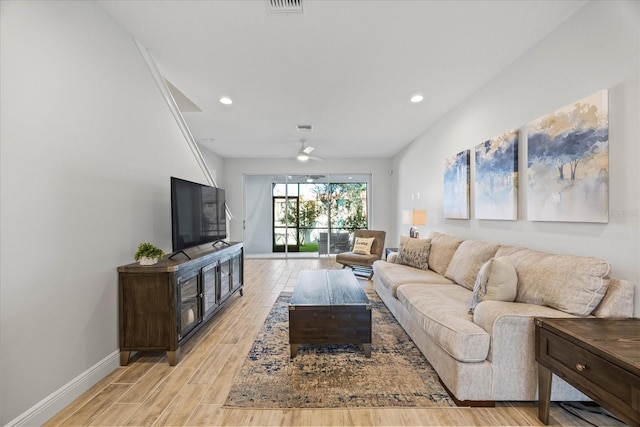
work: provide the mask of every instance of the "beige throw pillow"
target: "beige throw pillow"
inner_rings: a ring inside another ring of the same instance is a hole
[[[600,303],[592,313],[593,316],[600,318],[626,318],[633,317],[635,285],[631,282],[623,279],[613,278],[605,280],[608,282],[607,291]]]
[[[477,304],[484,300],[510,301],[514,301],[517,293],[517,284],[518,280],[516,271],[508,256],[493,258],[486,262],[481,268],[479,272],[474,286],[471,304],[469,314],[473,314]]]
[[[396,263],[405,265],[424,270],[428,270],[428,258],[431,245],[431,239],[416,239],[405,236],[401,236],[398,255],[395,261]]]
[[[453,255],[444,275],[445,277],[470,290],[473,290],[475,281],[482,266],[489,260],[494,257],[500,245],[496,243],[473,239],[463,241]]]
[[[463,239],[456,237],[433,231],[425,238],[431,239],[431,247],[429,253],[428,263],[430,269],[443,276],[445,275],[448,266],[455,252],[463,241]]]
[[[371,248],[375,239],[376,238],[368,238],[356,237],[354,245],[352,252],[355,254],[366,255],[370,255]]]

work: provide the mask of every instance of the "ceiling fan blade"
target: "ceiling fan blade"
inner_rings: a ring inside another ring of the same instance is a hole
[[[323,161],[325,160],[319,157],[311,156],[309,156],[310,161],[311,160],[319,161]]]
[[[309,160],[309,159],[318,161],[322,161],[323,159],[316,157],[310,156],[310,152],[311,154],[315,149],[315,147],[305,145],[306,139],[302,138],[304,139],[300,139],[301,146],[298,152],[297,159],[300,161],[304,161],[302,162]]]

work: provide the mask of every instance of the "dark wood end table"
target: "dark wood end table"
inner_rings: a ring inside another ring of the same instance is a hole
[[[385,248],[385,256],[384,260],[386,261],[390,253],[397,252],[399,251],[399,248]]]
[[[582,392],[625,422],[633,426],[640,426],[640,319],[618,319],[574,318],[553,319],[547,318],[535,318],[536,352],[536,360],[538,364],[539,400],[538,417],[543,423],[548,424],[552,374],[557,375]]]
[[[363,350],[366,357],[371,357],[371,304],[351,270],[304,270],[299,273],[298,281],[289,304],[289,337],[291,358],[296,357],[299,344],[358,344]]]

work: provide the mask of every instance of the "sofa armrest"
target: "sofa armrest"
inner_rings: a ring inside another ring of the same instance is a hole
[[[548,307],[524,303],[493,301],[480,302],[474,310],[473,321],[487,331],[491,337],[490,349],[487,359],[492,362],[494,382],[494,389],[501,390],[508,394],[521,395],[528,392],[535,392],[537,385],[537,365],[535,361],[535,332],[534,317],[567,317],[572,318],[576,316]],[[523,381],[513,381],[513,378],[521,378]]]
[[[534,349],[533,342],[535,329],[533,322],[534,317],[577,317],[570,314],[548,307],[533,304],[487,300],[479,303],[474,311],[473,322],[480,326],[490,334],[492,343],[489,357],[493,362],[497,357],[512,361],[515,353],[520,354],[526,349]]]

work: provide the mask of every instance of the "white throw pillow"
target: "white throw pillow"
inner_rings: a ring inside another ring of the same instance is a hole
[[[486,262],[481,268],[479,272],[474,286],[472,299],[469,314],[473,314],[477,304],[484,300],[510,301],[514,301],[517,293],[517,282],[518,280],[516,271],[508,256],[493,258]]]
[[[356,237],[354,245],[352,252],[355,254],[366,255],[370,255],[371,248],[375,239],[374,237],[368,238]]]

